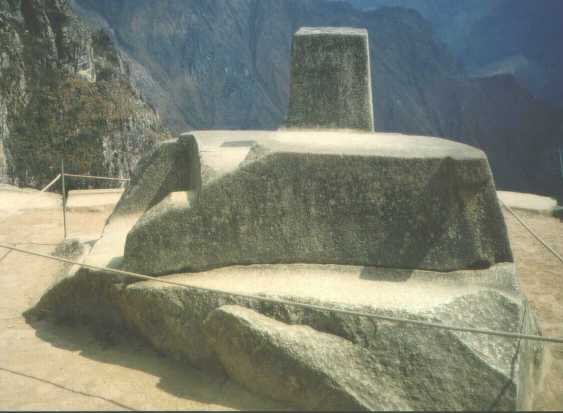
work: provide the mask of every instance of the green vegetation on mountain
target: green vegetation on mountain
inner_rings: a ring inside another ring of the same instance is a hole
[[[100,30],[93,31],[72,13],[66,0],[11,0],[0,5],[0,180],[24,186],[41,187],[59,173],[63,154],[67,171],[82,174],[128,176],[142,154],[148,150],[159,140],[162,133],[157,113],[141,99],[140,94],[130,83],[128,67],[122,60],[107,32]],[[75,186],[99,186],[98,182],[82,182],[74,180]]]

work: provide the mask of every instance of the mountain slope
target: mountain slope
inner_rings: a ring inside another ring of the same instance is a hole
[[[374,64],[374,76],[381,79],[375,92],[376,105],[391,95],[398,101],[405,93],[405,86],[422,85],[440,77],[454,75],[458,70],[454,62],[443,48],[428,40],[432,28],[415,13],[404,10],[388,10],[384,13],[371,14],[357,11],[345,4],[303,0],[249,0],[227,1],[223,0],[197,1],[167,0],[158,3],[142,0],[78,0],[79,10],[94,12],[111,27],[118,43],[123,50],[146,68],[152,78],[170,94],[169,99],[180,112],[188,125],[197,128],[276,128],[284,119],[287,104],[289,79],[289,58],[292,33],[302,26],[309,25],[363,26],[369,28]],[[401,124],[417,124],[430,133],[433,129],[423,108],[410,91],[401,104],[412,113],[406,118],[401,111],[395,114]],[[393,128],[393,122],[386,115],[379,118],[380,129]],[[160,108],[163,102],[148,89],[147,98]],[[409,67],[402,67],[406,61],[417,66],[417,74]],[[170,123],[169,113],[161,112],[163,120]]]
[[[442,44],[436,42],[431,25],[415,11],[401,8],[381,8],[374,11],[356,10],[346,3],[304,0],[220,0],[198,1],[163,0],[156,3],[146,0],[76,0],[83,16],[93,22],[109,27],[122,50],[145,71],[139,84],[148,100],[161,110],[161,116],[170,127],[179,131],[185,128],[276,128],[283,122],[287,106],[289,79],[289,57],[292,33],[303,25],[366,27],[369,31],[372,60],[373,93],[376,129],[448,137],[484,148],[488,152],[499,187],[554,195],[561,192],[558,161],[555,157],[557,146],[561,144],[562,112],[536,99],[511,77],[469,78]]]
[[[113,45],[110,37],[102,31],[91,32],[72,13],[66,0],[1,0],[0,5],[0,181],[26,186],[40,187],[59,173],[61,159],[64,154],[67,171],[86,174],[128,176],[140,156],[158,140],[160,126],[157,113],[143,101],[130,84],[127,69]]]

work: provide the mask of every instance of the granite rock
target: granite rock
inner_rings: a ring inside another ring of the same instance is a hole
[[[116,206],[112,216],[127,215],[146,211],[160,202],[170,193],[181,191],[190,191],[197,192],[201,185],[201,167],[197,142],[192,135],[183,135],[179,138],[161,143],[155,150],[141,159],[133,176],[126,190]]]
[[[291,67],[291,79],[289,105],[286,126],[292,128],[328,128],[357,129],[373,132],[374,126],[368,34],[366,29],[342,28],[333,28],[329,27],[319,28],[304,27],[297,31],[293,37]]]
[[[327,411],[372,410],[412,410],[398,386],[391,382],[381,365],[369,351],[342,338],[329,334],[319,332],[307,326],[291,326],[264,316],[252,310],[238,306],[223,306],[211,313],[205,323],[205,331],[211,346],[217,354],[229,376],[253,391],[267,397],[286,402],[303,409]]]
[[[290,304],[260,301],[268,298],[320,305],[330,308],[362,311],[379,315],[528,334],[541,334],[535,318],[518,288],[513,264],[502,264],[489,269],[441,273],[344,266],[289,265],[230,267],[202,273],[167,276],[168,280],[187,284],[188,288],[152,282],[140,282],[126,287],[120,303],[123,316],[132,330],[148,340],[157,350],[202,369],[223,372],[258,393],[297,404],[300,408],[329,408],[316,404],[319,399],[307,395],[317,384],[321,390],[329,383],[328,376],[349,374],[354,386],[364,380],[387,399],[378,399],[368,390],[353,391],[372,410],[407,407],[416,410],[510,410],[530,408],[542,361],[542,344],[535,342],[391,323],[321,310],[301,308]],[[230,317],[221,317],[210,325],[209,316],[225,304],[246,307],[277,321],[234,321]],[[344,371],[331,370],[330,362],[341,363],[337,355],[345,353],[350,360]],[[317,378],[305,383],[299,377]],[[294,330],[288,325],[305,325]],[[321,346],[326,352],[315,352]],[[260,375],[263,381],[253,380]]]
[[[506,230],[486,156],[477,149],[445,140],[392,134],[375,134],[340,132],[272,132],[268,134],[261,133],[257,144],[239,167],[204,186],[200,192],[198,204],[191,208],[160,209],[160,213],[143,216],[128,235],[125,250],[125,265],[127,269],[147,274],[160,275],[186,270],[195,271],[237,264],[306,263],[362,265],[447,271],[465,268],[483,268],[499,262],[512,262],[512,255]]]

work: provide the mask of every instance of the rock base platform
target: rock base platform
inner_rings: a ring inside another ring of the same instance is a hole
[[[485,270],[454,271],[449,273],[350,266],[293,264],[237,266],[196,273],[177,274],[161,277],[206,291],[164,284],[154,281],[134,282],[95,272],[74,274],[52,288],[37,306],[58,318],[100,322],[116,328],[126,328],[144,338],[157,350],[196,367],[228,375],[256,393],[302,408],[331,409],[319,399],[319,389],[326,393],[336,386],[350,403],[339,407],[348,409],[479,410],[515,410],[529,407],[541,365],[543,350],[541,343],[486,335],[442,330],[376,320],[363,317],[264,301],[260,298],[272,298],[395,317],[469,327],[533,334],[539,334],[537,323],[517,285],[517,278],[513,264],[499,264]],[[252,310],[251,319],[258,316],[257,327],[247,321],[221,323],[221,317],[212,322],[213,313],[233,305]],[[239,369],[241,355],[258,370]],[[307,333],[294,338],[295,326],[307,326]],[[335,356],[342,351],[351,352],[349,363]],[[359,391],[367,380],[372,389],[369,393]],[[89,300],[82,303],[73,297],[88,296]],[[238,297],[228,293],[250,295],[258,298]],[[280,359],[287,370],[280,376]],[[318,344],[318,340],[333,343],[328,347]],[[302,381],[303,372],[312,379]],[[382,393],[392,395],[389,399],[381,398]],[[257,374],[263,381],[252,381]],[[277,383],[268,387],[263,382]],[[61,302],[73,303],[62,307]]]
[[[485,154],[473,148],[440,139],[388,134],[337,132],[199,131],[162,144],[142,163],[107,223],[101,238],[81,259],[87,264],[161,275],[161,279],[180,282],[189,288],[74,267],[50,289],[27,315],[92,324],[117,331],[133,331],[160,352],[200,368],[229,376],[254,392],[304,409],[383,410],[512,410],[529,408],[542,363],[543,346],[539,342],[424,327],[293,305],[299,303],[458,326],[533,334],[541,333],[524,296],[520,292],[504,223]],[[302,262],[301,250],[320,262],[328,255],[335,263]],[[181,270],[200,262],[199,272]],[[418,267],[430,269],[403,269],[401,263]],[[304,219],[303,211],[318,211]],[[483,268],[469,268],[478,260]],[[377,262],[391,265],[362,265]],[[271,302],[268,298],[290,302]]]

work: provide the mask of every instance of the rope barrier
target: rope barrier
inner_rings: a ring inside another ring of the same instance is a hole
[[[42,189],[41,190],[40,192],[44,192],[57,182],[61,177],[61,174],[58,174],[51,182]]]
[[[502,201],[499,196],[499,202],[508,212],[512,214],[523,227],[535,237],[537,241],[538,241],[549,251],[557,258],[563,263],[563,257],[553,248],[539,235],[530,227],[528,225],[516,212]]]
[[[229,296],[255,300],[259,301],[330,312],[370,318],[385,321],[453,331],[490,335],[510,338],[531,340],[563,344],[563,338],[519,334],[502,331],[463,327],[417,320],[412,320],[357,311],[338,309],[278,299],[255,296],[247,294],[235,293],[194,286],[127,271],[119,270],[77,262],[63,258],[22,249],[5,244],[0,244],[0,248],[40,257],[99,271],[127,276],[148,281],[153,281],[189,289],[214,293]],[[563,263],[563,257],[556,251],[531,228],[527,224],[524,220],[499,198],[499,203],[516,218],[519,223],[529,232],[550,252]],[[64,176],[89,179],[97,179],[117,181],[129,181],[129,179],[73,174],[65,174]],[[44,192],[57,182],[63,175],[59,174],[46,186],[40,192]]]
[[[0,257],[0,262],[2,262],[9,254],[13,252],[14,251],[8,250],[5,254]]]
[[[89,264],[81,263],[60,257],[57,257],[27,250],[0,243],[0,248],[6,249],[29,255],[36,256],[86,268],[101,272],[110,273],[131,277],[148,281],[153,281],[161,283],[199,291],[214,293],[230,297],[237,297],[271,303],[329,312],[363,317],[395,323],[415,325],[425,327],[453,331],[497,336],[518,339],[522,339],[563,344],[563,337],[553,337],[521,334],[508,332],[504,331],[455,326],[446,324],[381,315],[365,312],[333,308],[316,305],[285,300],[224,291],[189,285],[178,282],[126,271],[97,266]]]
[[[131,180],[127,178],[119,178],[109,177],[95,176],[87,175],[71,174],[65,173],[64,175],[69,177],[73,177],[91,179],[109,180],[116,181],[123,181],[127,182]]]

